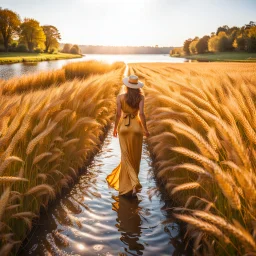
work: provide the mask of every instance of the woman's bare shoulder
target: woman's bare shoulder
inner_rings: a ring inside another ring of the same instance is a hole
[[[120,102],[123,97],[124,94],[121,94],[117,95],[117,101]]]
[[[124,93],[120,94],[116,97],[119,99],[123,98],[125,95]]]

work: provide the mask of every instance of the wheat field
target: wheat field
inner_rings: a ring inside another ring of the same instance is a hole
[[[106,130],[112,120],[115,110],[115,98],[120,89],[122,75],[125,67],[123,62],[111,65],[97,62],[91,63],[83,62],[68,65],[60,70],[31,75],[12,79],[8,81],[1,81],[0,100],[0,238],[0,256],[16,252],[22,241],[33,225],[33,220],[39,216],[40,207],[47,207],[49,201],[53,199],[61,192],[62,188],[67,187],[75,181],[80,169],[99,148]],[[77,65],[79,65],[77,75],[75,71]],[[65,72],[70,71],[68,78]]]
[[[130,64],[130,73],[135,73],[145,83],[146,109],[148,124],[151,135],[148,141],[149,147],[156,169],[156,175],[165,186],[169,197],[173,202],[173,208],[169,209],[177,220],[187,223],[186,239],[191,244],[195,255],[255,255],[256,251],[256,94],[256,64],[218,63],[185,63],[181,64],[151,63],[149,64]]]

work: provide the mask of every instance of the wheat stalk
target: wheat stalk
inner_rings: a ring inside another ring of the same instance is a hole
[[[50,152],[46,152],[42,153],[34,158],[33,162],[33,166],[34,165],[38,163],[43,159],[48,156],[51,156],[53,154]]]
[[[40,195],[44,194],[47,194],[48,195],[52,198],[56,197],[55,196],[55,192],[52,186],[45,184],[40,184],[42,185],[38,185],[31,188],[27,191],[24,195],[28,196],[29,195],[40,193],[42,194]]]
[[[4,213],[6,206],[7,206],[10,195],[10,187],[8,186],[4,191],[1,196],[0,199],[0,221],[2,221],[2,217]]]
[[[196,182],[189,182],[191,183],[186,183],[179,185],[172,189],[171,194],[172,195],[180,191],[193,189],[197,188],[196,189],[200,187],[200,184]]]
[[[184,135],[188,138],[192,140],[203,154],[209,158],[214,160],[217,161],[219,160],[219,156],[207,141],[197,132],[193,129],[183,124],[177,122],[173,122],[174,128],[173,128],[176,132]]]
[[[38,217],[37,215],[32,212],[18,212],[20,213],[12,214],[12,216],[10,217],[15,218],[25,218],[23,217],[29,218],[33,218]]]
[[[32,140],[30,142],[27,147],[26,152],[27,156],[28,155],[32,152],[34,148],[40,140],[41,141],[45,137],[56,127],[57,123],[55,122],[54,122],[48,126],[46,130],[41,133],[36,137]]]
[[[199,163],[204,164],[211,168],[214,172],[217,171],[221,172],[221,171],[220,167],[211,160],[204,156],[194,152],[186,148],[180,147],[171,147],[171,151],[172,150],[176,152],[184,155],[199,162]]]
[[[228,176],[222,172],[216,172],[214,176],[220,188],[227,199],[232,208],[239,210],[241,209],[241,202],[239,196],[234,188],[235,186],[234,182],[231,182],[232,177]]]
[[[256,250],[256,245],[255,241],[251,235],[244,229],[240,229],[234,226],[229,223],[224,219],[216,215],[202,211],[193,211],[193,215],[199,217],[204,220],[212,223],[227,231],[236,237],[240,241],[245,245],[249,245],[251,249],[252,249]]]
[[[230,239],[219,229],[213,225],[209,224],[209,223],[196,218],[188,215],[174,214],[173,214],[175,218],[179,219],[192,225],[201,230],[213,235],[222,239],[226,242],[224,243],[230,243]]]
[[[23,178],[19,177],[7,176],[0,176],[0,183],[16,182],[17,181],[24,181],[28,182],[28,179]]]
[[[7,157],[0,166],[0,175],[2,175],[3,171],[13,162],[17,161],[23,163],[24,161],[20,158],[16,156],[9,156],[11,157]]]

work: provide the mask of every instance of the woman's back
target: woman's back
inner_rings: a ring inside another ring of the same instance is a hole
[[[121,107],[122,111],[125,113],[136,114],[134,115],[138,114],[139,109],[132,108],[126,101],[125,96],[126,98],[126,94],[122,94],[120,95]]]
[[[133,75],[124,78],[123,81],[126,86],[126,93],[122,94],[117,97],[117,108],[115,125],[113,133],[113,136],[117,137],[117,132],[118,130],[121,153],[121,162],[112,172],[107,178],[108,184],[112,187],[119,191],[119,195],[127,194],[131,192],[135,195],[140,190],[141,186],[138,177],[141,157],[143,136],[143,126],[147,136],[149,135],[147,130],[144,112],[144,97],[140,88],[143,86],[143,82],[138,81],[138,76]]]

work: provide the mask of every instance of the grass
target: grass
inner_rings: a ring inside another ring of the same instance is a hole
[[[256,53],[236,52],[224,52],[220,53],[209,53],[192,55],[188,55],[180,56],[188,59],[202,61],[207,61],[226,62],[256,62]],[[178,57],[176,56],[171,56],[174,57]]]
[[[136,74],[145,82],[146,110],[151,137],[147,140],[153,157],[157,176],[165,185],[169,198],[175,202],[172,211],[175,218],[187,223],[187,238],[193,242],[195,255],[246,255],[255,254],[256,250],[256,139],[256,79],[255,74],[256,64],[239,63],[200,63],[164,64],[132,64],[129,71]]]
[[[58,60],[65,59],[80,58],[83,56],[78,54],[58,53],[54,54],[44,53],[26,53],[20,52],[22,53],[15,52],[11,52],[5,53],[1,52],[0,55],[0,64],[9,64],[21,62],[36,62],[43,61]]]
[[[115,99],[120,87],[124,66],[119,63],[119,69],[106,69],[104,74],[92,74],[81,79],[73,73],[73,78],[66,80],[64,69],[57,71],[27,77],[17,78],[14,88],[9,87],[11,93],[7,93],[7,86],[4,94],[0,94],[0,208],[0,229],[1,233],[0,246],[0,255],[7,255],[16,252],[20,244],[33,225],[33,219],[37,218],[41,207],[47,207],[49,201],[53,199],[61,192],[64,187],[68,187],[77,178],[79,168],[83,166],[99,148],[104,132],[112,120],[115,108]],[[29,80],[33,82],[33,91],[30,90]],[[87,62],[83,62],[83,70],[86,71]],[[21,94],[20,86],[26,89]],[[94,63],[97,70],[101,68]],[[47,87],[41,85],[48,82]],[[99,66],[105,65],[98,62]]]

